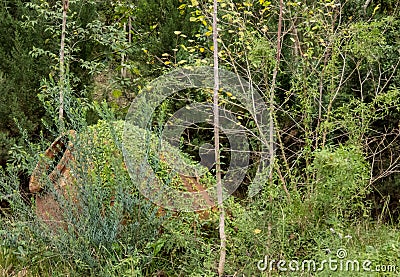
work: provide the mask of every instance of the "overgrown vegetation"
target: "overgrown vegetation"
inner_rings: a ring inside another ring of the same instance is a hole
[[[217,276],[219,252],[218,213],[216,207],[200,212],[172,212],[161,209],[143,196],[128,173],[124,160],[122,137],[125,116],[131,102],[151,81],[175,68],[213,65],[212,28],[212,0],[69,1],[66,24],[65,57],[65,80],[61,84],[59,74],[62,1],[16,0],[0,2],[0,165],[0,276]],[[226,213],[225,231],[227,236],[225,274],[232,276],[397,276],[400,269],[399,201],[400,197],[400,58],[400,5],[398,1],[283,1],[248,0],[244,1],[220,0],[218,14],[220,67],[242,76],[258,90],[271,113],[274,130],[274,159],[257,183],[263,189],[252,198],[248,198],[262,151],[268,147],[256,121],[237,96],[222,85],[219,96],[221,108],[232,111],[249,136],[250,164],[246,177],[235,194],[224,202]],[[42,191],[31,193],[28,188],[29,178],[39,161],[45,161],[44,152],[60,134],[73,143],[73,160],[69,165],[69,178],[54,177],[71,183],[61,191],[49,176],[50,169],[41,177]],[[156,140],[171,116],[177,111],[197,102],[212,103],[212,91],[206,88],[177,91],[156,109],[150,130],[132,129],[132,141]],[[157,154],[157,143],[149,148],[130,149],[135,156],[149,150],[148,160],[159,181],[185,191],[215,185],[215,164],[207,174],[190,180],[174,172],[174,161],[169,156],[161,160]],[[201,161],[205,145],[213,145],[212,124],[199,124],[185,129],[176,146],[168,146],[171,153],[194,165]],[[289,261],[313,260],[320,263],[328,259],[359,261],[361,270],[329,269],[312,271],[289,269]],[[230,162],[229,140],[221,133],[221,164],[224,175]],[[53,221],[49,223],[39,209],[43,203],[52,203]],[[60,90],[64,100],[64,121],[59,121]],[[371,261],[370,270],[381,270],[369,273],[361,267],[364,260]],[[278,270],[278,260],[286,260],[286,271]],[[76,136],[65,136],[67,129],[76,131]],[[282,26],[278,26],[280,9],[282,9]],[[136,180],[147,180],[139,171]],[[264,262],[274,260],[272,270]]]

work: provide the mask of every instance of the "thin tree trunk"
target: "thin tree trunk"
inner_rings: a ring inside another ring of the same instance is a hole
[[[366,1],[363,6],[364,17],[365,15],[366,17],[366,11],[368,7],[369,3],[370,5],[371,0],[366,0]]]
[[[215,147],[216,169],[217,194],[218,202],[218,206],[220,214],[219,226],[220,244],[220,258],[218,268],[218,275],[223,277],[226,255],[226,245],[225,222],[225,213],[223,205],[223,191],[221,179],[220,157],[219,142],[219,109],[218,105],[219,97],[218,99],[219,85],[218,56],[218,40],[217,17],[218,5],[217,0],[213,0],[213,39],[214,67],[214,81],[213,102],[214,124],[214,141]]]
[[[69,4],[69,0],[64,0],[62,1],[63,5],[63,9],[62,26],[61,36],[60,49],[60,82],[59,103],[60,101],[59,108],[59,118],[60,122],[63,122],[64,116],[64,100],[65,78],[65,63],[64,59],[65,53],[65,38],[66,30],[67,12]]]
[[[128,63],[129,57],[124,53],[122,53],[121,58],[121,76],[122,78],[126,78],[127,76],[127,69],[124,65]],[[128,24],[126,23],[124,23],[124,28],[123,26],[124,32],[124,33],[128,32],[128,43],[130,46],[132,39],[132,33],[131,35],[132,26],[131,17],[129,16],[128,20]]]
[[[126,68],[124,68],[125,60],[125,53],[122,53],[121,56],[121,78],[126,78]],[[127,31],[126,22],[125,24],[124,22],[123,29],[124,35]]]
[[[274,99],[275,97],[276,81],[280,63],[281,49],[282,20],[283,16],[283,0],[280,0],[279,11],[279,15],[277,35],[277,46],[276,63],[273,71],[272,82],[270,89],[270,99],[269,107],[270,105],[269,114],[269,152],[270,164],[269,185],[272,186],[273,184],[273,177],[274,155],[274,107],[275,103]],[[272,234],[272,223],[268,222],[267,228],[268,232],[268,237],[271,238]],[[287,189],[285,184],[283,182],[284,190],[288,193]],[[268,239],[267,248],[270,248],[270,241]],[[269,200],[271,204],[273,200],[272,198],[270,195]],[[290,195],[288,194],[288,199],[290,199]]]
[[[276,81],[280,63],[281,49],[281,39],[282,29],[283,7],[283,0],[280,0],[280,6],[278,26],[277,35],[277,46],[276,63],[273,71],[272,82],[270,90],[270,100],[269,123],[269,150],[271,166],[273,166],[274,150],[274,109],[275,101],[274,103],[276,85]],[[272,175],[273,171],[271,169],[270,174],[270,182],[272,182]]]
[[[129,15],[128,24],[128,42],[129,46],[128,46],[129,48],[132,42],[132,21],[130,16]],[[128,63],[129,59],[128,55],[126,58],[126,63]],[[126,74],[126,68],[125,70],[125,76]]]

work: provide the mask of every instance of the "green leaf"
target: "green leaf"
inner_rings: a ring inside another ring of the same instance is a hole
[[[118,98],[122,96],[122,91],[117,89],[115,90],[113,90],[112,93],[113,97]]]

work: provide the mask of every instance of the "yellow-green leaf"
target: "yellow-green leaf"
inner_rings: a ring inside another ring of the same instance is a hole
[[[112,91],[112,93],[113,97],[118,98],[122,96],[122,91],[120,90],[116,89]]]
[[[380,4],[378,4],[374,9],[372,15],[375,15],[376,11],[380,8]]]

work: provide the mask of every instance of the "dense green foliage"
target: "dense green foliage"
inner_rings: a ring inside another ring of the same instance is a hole
[[[173,68],[212,65],[212,2],[205,0],[70,1],[67,16],[65,53],[66,75],[59,77],[62,1],[6,1],[0,4],[0,276],[61,276],[216,276],[219,243],[217,211],[211,208],[207,213],[183,212],[172,213],[161,210],[140,194],[126,169],[122,153],[123,119],[130,103],[150,82]],[[399,265],[400,237],[398,232],[400,216],[400,3],[396,1],[283,1],[281,40],[278,41],[279,1],[251,0],[220,0],[219,5],[219,58],[221,67],[241,75],[258,89],[271,113],[274,127],[275,158],[257,182],[263,188],[255,197],[248,198],[263,146],[269,147],[260,137],[270,135],[261,133],[252,115],[229,90],[220,89],[220,106],[234,113],[238,122],[249,135],[251,165],[244,181],[235,194],[224,203],[226,210],[227,255],[226,276],[365,276],[367,272],[322,271],[318,272],[278,271],[275,262],[274,270],[261,272],[256,264],[266,256],[274,260],[337,259],[337,250],[345,249],[350,260],[370,260],[373,265]],[[45,188],[39,195],[52,195],[63,211],[63,223],[55,228],[43,222],[36,212],[37,195],[28,192],[27,183],[38,161],[54,139],[71,128],[78,133],[73,139],[75,148],[73,197],[65,197],[45,177]],[[154,114],[152,132],[133,128],[132,140],[158,136],[167,120],[178,110],[196,102],[212,103],[212,95],[208,89],[188,89],[174,94],[159,106]],[[199,147],[213,141],[211,124],[200,124],[195,128],[187,128],[179,140],[180,146],[170,150],[191,164],[200,161]],[[159,179],[180,189],[185,181],[171,170],[172,159],[161,160],[152,152],[148,160]],[[230,160],[228,139],[221,135],[222,170],[226,171]],[[213,168],[198,181],[207,188],[215,183]],[[64,121],[58,119],[60,91],[64,93]],[[397,276],[388,270],[371,276]],[[145,149],[137,148],[132,153],[142,153]],[[277,60],[278,46],[282,53]],[[137,180],[146,179],[138,173]]]

